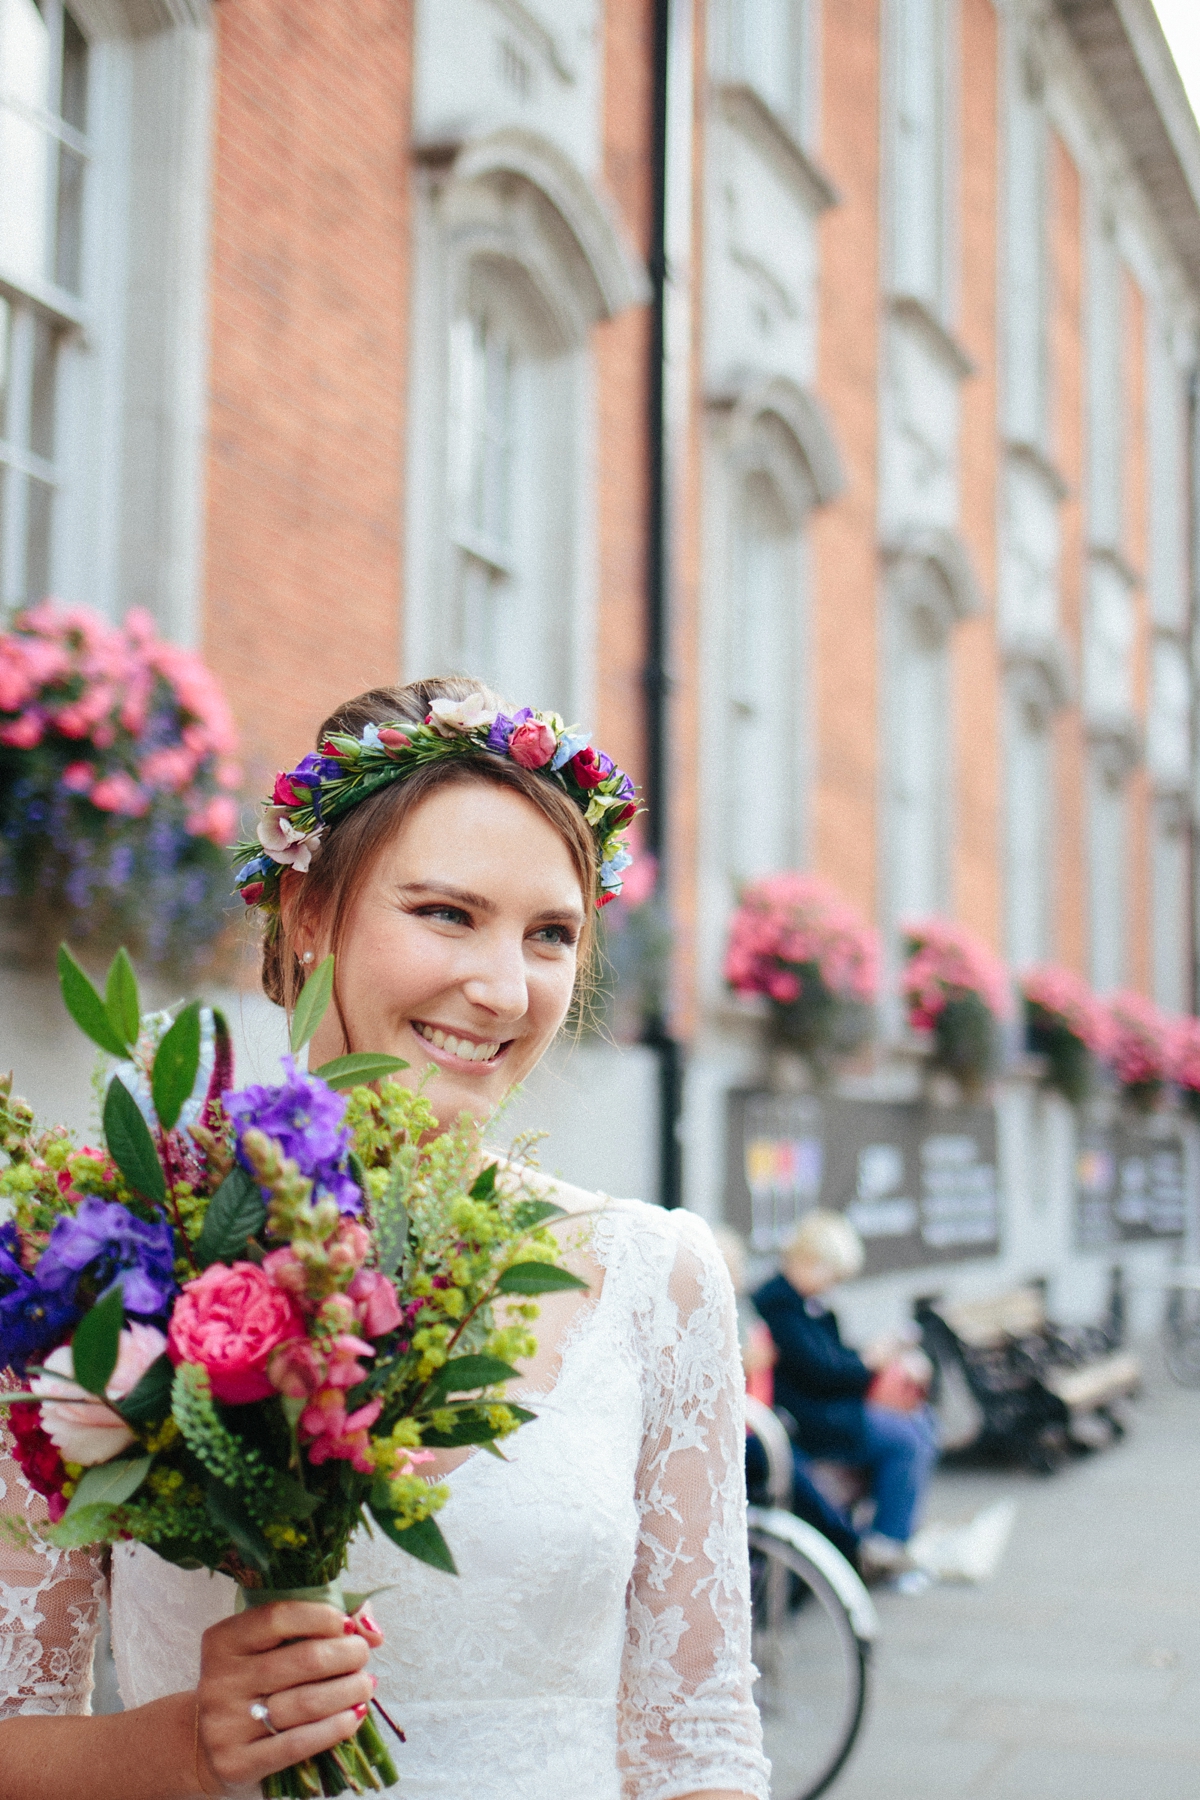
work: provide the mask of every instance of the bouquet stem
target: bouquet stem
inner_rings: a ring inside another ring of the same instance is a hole
[[[278,1772],[264,1779],[262,1789],[265,1800],[315,1800],[348,1792],[359,1795],[383,1790],[398,1781],[397,1771],[369,1713],[354,1737],[317,1756]]]

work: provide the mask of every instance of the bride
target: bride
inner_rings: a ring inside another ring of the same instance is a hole
[[[765,1800],[769,1775],[751,1691],[740,1368],[732,1292],[707,1227],[692,1215],[555,1187],[555,1199],[578,1218],[566,1233],[567,1260],[589,1285],[542,1301],[538,1352],[521,1377],[539,1415],[500,1461],[468,1451],[441,1452],[427,1474],[449,1477],[452,1495],[442,1516],[461,1573],[456,1581],[364,1534],[352,1546],[350,1586],[381,1590],[353,1625],[327,1607],[289,1601],[233,1616],[233,1582],[171,1567],[141,1545],[118,1545],[108,1569],[86,1553],[0,1551],[0,1800],[174,1800],[255,1793],[261,1778],[352,1735],[374,1690],[408,1737],[395,1751],[404,1800]],[[303,841],[286,825],[287,777],[260,834],[267,852],[238,876],[245,900],[269,908],[263,982],[270,997],[290,1007],[308,971],[334,951],[338,991],[311,1049],[313,1066],[355,1048],[393,1052],[410,1063],[409,1082],[434,1065],[427,1090],[440,1120],[489,1116],[556,1038],[593,950],[596,896],[620,887],[612,808],[592,824],[553,767],[570,754],[592,790],[618,770],[550,720],[500,714],[485,751],[447,756],[378,787]],[[366,739],[429,719],[449,738],[501,709],[479,684],[456,678],[370,692],[340,708],[321,729]],[[124,1713],[87,1717],[98,1600],[108,1593]],[[0,1460],[0,1509],[44,1517],[13,1463]],[[293,774],[320,783],[322,758],[313,755]]]

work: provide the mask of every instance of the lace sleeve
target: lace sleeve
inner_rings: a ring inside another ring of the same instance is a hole
[[[20,1549],[2,1530],[4,1516],[40,1523],[47,1517],[43,1500],[29,1488],[11,1454],[11,1441],[0,1410],[0,1721],[19,1715],[81,1714],[90,1712],[93,1655],[106,1580],[100,1557],[87,1551],[67,1552],[44,1547],[35,1551]],[[11,1388],[0,1370],[0,1392]]]
[[[749,1577],[745,1511],[743,1387],[732,1288],[707,1226],[690,1214],[659,1215],[659,1231],[668,1230],[667,1274],[644,1271],[638,1333],[644,1373],[645,1425],[637,1488],[640,1523],[637,1555],[629,1590],[619,1712],[620,1760],[624,1800],[669,1800],[695,1792],[725,1790],[767,1800],[770,1768],[763,1755],[750,1658]]]

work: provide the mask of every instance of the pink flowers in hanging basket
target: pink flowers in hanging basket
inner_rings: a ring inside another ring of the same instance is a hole
[[[1171,1022],[1150,1000],[1130,989],[1111,995],[1106,1004],[1113,1035],[1108,1056],[1119,1084],[1135,1098],[1151,1098],[1172,1075],[1174,1031]]]
[[[233,718],[215,678],[195,653],[160,639],[150,615],[135,609],[118,626],[83,607],[60,607],[48,600],[18,615],[11,629],[0,633],[0,900],[15,900],[25,921],[46,920],[49,933],[124,941],[152,962],[192,959],[221,930],[229,885],[225,848],[236,835],[239,776]]]
[[[1099,1059],[1106,1060],[1112,1055],[1115,1038],[1115,1028],[1108,1008],[1092,991],[1083,979],[1068,969],[1054,965],[1039,965],[1026,971],[1019,979],[1020,992],[1028,1005],[1046,1016],[1046,1022],[1060,1027],[1076,1038]]]
[[[974,995],[997,1020],[1011,1017],[1013,1006],[1006,967],[976,936],[964,927],[940,918],[907,923],[900,928],[910,955],[903,974],[901,990],[908,1009],[909,1023],[917,1030],[934,1030],[948,1003]]]
[[[724,968],[725,981],[742,995],[762,994],[785,1006],[801,997],[803,967],[812,965],[833,997],[870,1006],[878,997],[880,962],[878,934],[830,884],[815,875],[783,873],[756,880],[747,887],[731,924]]]

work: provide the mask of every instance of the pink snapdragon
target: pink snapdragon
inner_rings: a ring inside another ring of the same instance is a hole
[[[878,935],[831,885],[818,876],[785,872],[749,884],[732,921],[724,968],[725,980],[740,994],[764,994],[784,1005],[798,998],[801,985],[796,969],[803,964],[815,964],[826,987],[839,998],[870,1004],[878,997],[880,957]]]
[[[311,1463],[320,1464],[331,1459],[348,1460],[360,1473],[371,1473],[375,1466],[371,1451],[369,1431],[382,1410],[382,1401],[378,1397],[347,1415],[343,1393],[333,1387],[325,1387],[315,1394],[301,1413],[299,1427],[308,1439],[307,1454]]]
[[[916,1030],[933,1030],[947,1003],[975,994],[996,1018],[1010,1018],[1013,1006],[1007,971],[1002,962],[967,928],[940,918],[905,924],[901,928],[910,955],[902,977],[901,990],[908,1009],[909,1022]]]

